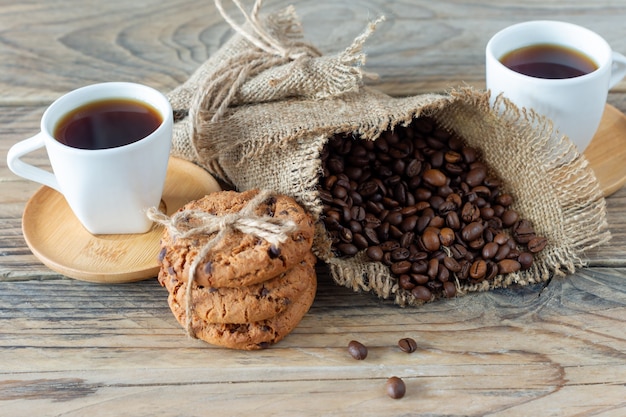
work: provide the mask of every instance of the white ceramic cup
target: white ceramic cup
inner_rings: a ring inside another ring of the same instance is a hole
[[[626,74],[626,57],[612,50],[606,41],[597,34],[585,28],[570,23],[555,21],[530,21],[509,26],[497,33],[491,38],[486,47],[486,84],[493,101],[501,93],[519,107],[530,109],[550,119],[559,133],[567,135],[581,153],[585,150],[598,128],[604,110],[609,89],[620,81]],[[577,50],[592,59],[598,67],[595,71],[578,77],[562,79],[549,79],[532,77],[513,71],[499,61],[503,56],[516,49],[537,44],[550,44],[563,46]]]
[[[166,176],[172,134],[173,118],[171,106],[166,97],[158,91],[144,85],[120,82],[112,82],[91,85],[69,92],[52,103],[43,114],[39,133],[12,146],[7,157],[8,166],[15,174],[50,187],[61,193],[80,222],[91,234],[126,234],[147,232],[153,224],[146,214],[147,208],[159,205]],[[129,99],[145,103],[153,108],[160,114],[162,122],[156,130],[144,138],[123,146],[93,150],[70,147],[56,140],[53,136],[56,124],[69,112],[87,103],[114,98]],[[53,173],[21,161],[21,157],[45,146]]]

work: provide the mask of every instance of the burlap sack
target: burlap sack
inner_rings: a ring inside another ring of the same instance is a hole
[[[335,283],[360,291],[369,291],[402,305],[421,304],[408,291],[402,290],[386,265],[368,261],[362,252],[348,259],[333,256],[329,238],[320,219],[322,205],[317,190],[321,168],[320,151],[333,134],[351,133],[363,140],[375,140],[385,131],[406,125],[419,116],[431,116],[444,128],[457,133],[471,146],[480,150],[485,161],[503,182],[503,189],[516,197],[515,209],[534,224],[536,232],[550,241],[529,270],[500,276],[476,285],[459,285],[457,295],[517,284],[524,285],[545,281],[555,276],[568,274],[585,265],[584,251],[608,241],[610,237],[605,216],[605,202],[593,171],[569,140],[554,133],[548,120],[520,110],[501,97],[492,106],[488,93],[466,88],[454,89],[444,94],[427,94],[395,99],[364,85],[362,44],[375,28],[375,22],[348,48],[336,56],[321,56],[315,48],[304,43],[293,8],[269,16],[263,25],[258,21],[258,2],[243,27],[224,15],[237,33],[192,75],[186,83],[170,93],[169,97],[178,116],[172,154],[198,163],[223,182],[239,190],[257,188],[268,189],[295,197],[318,221],[318,232],[314,250],[319,258],[328,264]]]

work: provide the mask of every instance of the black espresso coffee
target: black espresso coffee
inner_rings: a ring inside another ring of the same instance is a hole
[[[549,44],[537,44],[520,48],[507,53],[499,59],[504,65],[512,70],[525,75],[538,78],[553,79],[560,79],[573,78],[593,72],[598,68],[597,64],[590,58],[584,54],[574,49],[559,45]]]
[[[158,128],[162,122],[162,118],[156,109],[144,103],[130,99],[119,99],[115,98],[91,102],[77,108],[70,112],[60,119],[54,130],[54,136],[56,140],[66,145],[77,148],[94,150],[118,147],[130,144],[148,136]]]

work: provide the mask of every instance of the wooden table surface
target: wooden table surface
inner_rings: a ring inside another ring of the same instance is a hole
[[[419,415],[626,416],[626,188],[607,199],[612,242],[588,254],[589,266],[574,275],[542,285],[493,291],[408,309],[336,286],[320,267],[318,295],[310,311],[293,333],[271,349],[249,352],[220,349],[186,337],[167,306],[166,291],[153,279],[130,284],[102,285],[69,279],[48,269],[28,250],[21,231],[21,215],[26,202],[40,186],[12,175],[5,163],[9,146],[37,132],[43,109],[62,93],[87,84],[108,81],[132,81],[148,84],[166,93],[181,83],[232,34],[211,1],[155,0],[88,2],[75,0],[19,2],[0,0],[0,303],[0,416],[132,416],[323,415],[356,416]],[[465,84],[484,88],[484,46],[492,34],[509,24],[532,19],[561,19],[584,25],[603,35],[616,50],[626,53],[626,4],[623,0],[461,1],[402,0],[396,1],[303,0],[295,4],[308,39],[325,53],[343,51],[370,21],[383,14],[387,19],[366,44],[367,70],[380,74],[380,81],[369,83],[392,95],[420,94]],[[394,374],[405,379],[408,394],[399,401],[385,395],[385,380]],[[369,346],[369,356],[362,362],[349,357],[346,346],[353,338]],[[626,113],[626,85],[624,80],[609,93],[609,103]],[[409,356],[395,346],[401,337],[415,337],[420,349]],[[275,11],[289,2],[267,0],[263,11]],[[48,166],[44,152],[34,154],[29,160],[42,167]]]

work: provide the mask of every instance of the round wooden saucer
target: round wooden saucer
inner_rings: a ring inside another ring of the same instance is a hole
[[[81,280],[102,283],[119,283],[136,281],[154,277],[158,274],[159,267],[157,259],[163,227],[155,225],[150,231],[143,234],[111,235],[92,235],[82,226],[69,207],[62,195],[53,189],[43,186],[30,199],[26,205],[22,220],[23,233],[27,244],[35,256],[51,269],[69,277]],[[192,163],[178,158],[170,158],[161,207],[169,215],[188,202],[221,189],[215,179],[203,169]]]
[[[584,154],[595,173],[605,197],[609,196],[621,188],[626,182],[626,116],[619,109],[607,104],[599,128]]]

